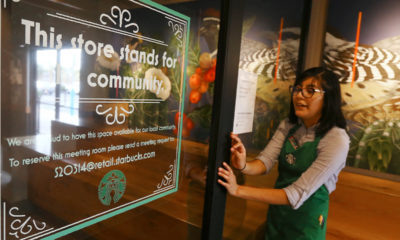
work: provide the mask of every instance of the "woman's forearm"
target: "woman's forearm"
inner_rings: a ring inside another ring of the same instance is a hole
[[[244,199],[261,201],[269,204],[284,205],[288,205],[290,204],[285,191],[282,189],[261,188],[257,188],[253,187],[240,185],[237,189],[235,194],[233,194],[234,196],[239,197]]]
[[[261,160],[257,159],[255,159],[255,160],[247,162],[244,169],[240,171],[243,173],[247,175],[260,175],[265,173],[266,172],[266,168],[264,164]]]

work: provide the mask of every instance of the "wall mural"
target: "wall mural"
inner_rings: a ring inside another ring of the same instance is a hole
[[[239,68],[245,71],[257,74],[259,76],[257,85],[255,115],[254,114],[253,132],[249,144],[252,148],[259,149],[263,149],[269,141],[280,122],[288,116],[288,108],[290,99],[289,88],[295,80],[298,62],[298,54],[300,41],[303,1],[294,1],[286,0],[284,3],[251,1],[247,6],[243,28],[243,34],[240,57]],[[285,8],[281,6],[293,6],[290,8]]]
[[[383,1],[354,1],[350,3],[346,1],[334,1],[330,2],[323,60],[324,65],[332,70],[340,76],[343,100],[343,108],[345,116],[348,121],[352,142],[347,162],[348,166],[395,174],[400,174],[400,31],[397,27],[400,23],[400,19],[398,15],[400,8],[398,1],[387,0]]]

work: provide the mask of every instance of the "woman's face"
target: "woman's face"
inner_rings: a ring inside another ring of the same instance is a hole
[[[303,92],[299,91],[294,90],[292,99],[295,111],[296,116],[302,120],[306,127],[312,126],[318,122],[322,114],[323,103],[324,95],[320,82],[315,80],[312,78],[307,78],[299,85],[295,86],[295,89],[300,90],[301,88]],[[303,93],[307,96],[305,98],[303,95]]]

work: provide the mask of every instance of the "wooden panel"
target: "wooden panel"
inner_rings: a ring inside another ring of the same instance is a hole
[[[332,192],[328,220],[327,239],[333,240],[340,239],[369,239],[373,240],[386,239],[400,239],[400,230],[399,226],[400,220],[400,183],[361,175],[343,171],[340,175],[336,191]]]

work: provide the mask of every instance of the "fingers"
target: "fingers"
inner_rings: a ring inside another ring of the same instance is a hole
[[[230,134],[231,138],[233,136],[238,137],[238,134],[234,134],[232,131]]]
[[[237,143],[232,146],[231,149],[240,149],[244,147],[242,143],[240,142],[241,143]]]
[[[238,187],[237,185],[236,178],[233,172],[231,167],[225,162],[223,162],[223,166],[218,168],[218,175],[222,178],[217,180],[217,182],[221,185],[226,188],[226,189],[229,193],[230,194],[235,196]]]
[[[244,164],[244,163],[246,160],[246,156],[244,152],[234,151],[236,150],[232,151],[231,152],[231,162],[235,168],[238,168],[238,164],[240,165]]]
[[[245,152],[245,148],[241,140],[238,136],[239,135],[231,133],[232,144],[231,148],[231,152],[238,151],[241,153]]]
[[[218,175],[225,179],[226,180],[230,179],[229,178],[229,176],[230,172],[222,168],[219,168]]]
[[[223,179],[218,179],[217,182],[228,190],[230,186],[229,182],[225,181],[221,180]]]
[[[237,152],[241,153],[244,152],[245,149],[244,146],[240,143],[233,145],[230,149],[232,153]]]
[[[242,157],[242,153],[238,152],[239,151],[235,151],[231,153],[238,159],[241,159]]]
[[[217,181],[226,188],[228,188],[229,187],[231,183],[230,182],[230,172],[222,168],[219,168],[218,175],[226,181],[221,180],[223,179],[218,179]]]
[[[219,170],[219,173],[226,174],[226,175],[233,174],[232,168],[225,162],[223,162],[223,166],[224,168],[221,167],[217,170]]]
[[[233,174],[232,168],[225,162],[223,162],[223,166],[228,170],[228,172]]]
[[[232,141],[237,142],[241,142],[241,141],[237,134],[235,134],[231,133],[230,138],[231,136]]]
[[[218,175],[227,181],[228,181],[234,176],[233,173],[234,175],[232,168],[225,162],[223,162],[223,167],[225,168],[220,167],[218,170]]]
[[[225,182],[220,179],[218,179],[218,183],[225,187],[225,188],[229,188],[227,187],[229,186],[227,182]]]

